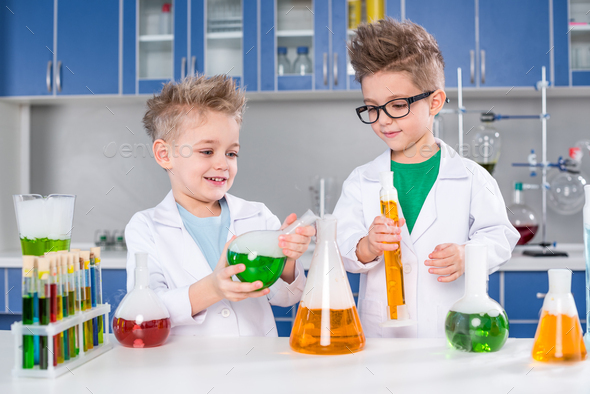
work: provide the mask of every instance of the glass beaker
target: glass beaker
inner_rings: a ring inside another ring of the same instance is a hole
[[[568,269],[550,269],[548,273],[549,277],[549,290],[544,299],[541,315],[535,336],[535,340],[532,352],[533,359],[540,361],[578,361],[586,359],[586,349],[583,338],[582,330],[573,296],[571,292],[571,282],[572,272]]]
[[[69,252],[76,195],[52,194],[46,197],[36,194],[25,194],[23,195],[13,195],[13,199],[23,255],[42,256],[45,252],[65,250]]]
[[[383,327],[402,327],[416,324],[416,321],[410,319],[409,313],[405,301],[403,267],[400,242],[395,243],[399,246],[395,251],[384,251],[384,258],[389,319],[379,325]],[[385,171],[380,173],[380,181],[381,187],[380,196],[381,212],[383,216],[394,221],[398,226],[399,220],[398,210],[399,202],[397,191],[394,186],[393,175],[395,174],[391,171]]]
[[[283,254],[282,249],[279,245],[278,237],[283,234],[293,234],[298,227],[310,225],[315,222],[318,218],[310,209],[305,214],[283,230],[265,230],[253,231],[242,234],[232,241],[228,247],[227,255],[228,265],[245,264],[246,270],[236,275],[240,281],[251,283],[260,280],[263,284],[260,290],[267,288],[274,284],[282,274],[287,257]]]
[[[290,338],[290,345],[293,350],[302,353],[321,355],[347,354],[362,350],[365,344],[365,338],[346,273],[336,241],[336,234],[337,220],[333,215],[326,215],[317,221],[317,241],[302,299],[299,306]]]
[[[465,295],[453,305],[447,315],[445,323],[445,331],[448,342],[453,347],[459,350],[471,352],[493,352],[502,348],[508,338],[509,324],[507,315],[503,308],[495,301],[489,297],[486,290],[488,265],[487,264],[487,246],[482,244],[466,244],[465,249]]]
[[[123,346],[136,348],[153,347],[163,344],[169,335],[171,330],[170,314],[164,304],[157,295],[149,286],[148,253],[136,253],[135,282],[133,290],[126,295],[115,312],[113,320],[113,332],[116,338]]]
[[[585,194],[585,204],[583,210],[583,225],[585,250],[586,272],[586,305],[587,317],[590,317],[590,185],[586,185],[584,188]],[[587,320],[586,327],[585,341],[587,348],[590,344],[590,325]]]
[[[495,166],[500,156],[501,150],[501,140],[500,135],[497,130],[493,127],[493,122],[489,121],[483,121],[477,128],[473,136],[471,147],[471,153],[473,160],[482,166],[492,175],[495,167]]]
[[[539,225],[538,221],[534,212],[531,208],[524,203],[523,188],[523,184],[520,182],[516,182],[514,191],[513,204],[508,208],[509,212],[508,216],[511,223],[517,230],[520,234],[520,238],[517,245],[523,245],[531,241],[537,232]]]

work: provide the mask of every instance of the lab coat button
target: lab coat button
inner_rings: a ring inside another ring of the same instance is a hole
[[[405,274],[407,274],[411,273],[412,269],[411,265],[407,264],[406,264],[403,266],[403,270]]]
[[[221,315],[225,318],[229,317],[231,313],[229,309],[225,308],[223,310],[222,308]]]

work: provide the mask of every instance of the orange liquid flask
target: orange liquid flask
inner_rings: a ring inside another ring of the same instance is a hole
[[[585,359],[587,353],[583,338],[583,334],[576,307],[571,291],[571,279],[572,273],[567,269],[551,269],[548,271],[549,277],[549,291],[545,297],[539,324],[536,332],[532,355],[535,360],[545,362],[578,361]]]
[[[389,319],[382,323],[381,326],[386,327],[401,327],[415,324],[415,321],[411,320],[405,302],[403,268],[400,242],[396,242],[398,248],[393,251],[385,251],[384,256]],[[392,219],[398,226],[399,217],[398,210],[399,202],[397,192],[393,185],[393,171],[380,172],[380,177],[381,189],[380,194],[381,212],[385,218]]]
[[[321,219],[317,221],[317,242],[302,299],[295,320],[290,339],[291,348],[295,351],[302,353],[321,355],[332,355],[353,353],[362,350],[365,344],[365,338],[348,280],[336,242],[336,231],[337,219],[331,215],[326,215]]]

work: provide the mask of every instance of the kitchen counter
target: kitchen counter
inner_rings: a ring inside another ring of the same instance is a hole
[[[518,246],[514,251],[510,261],[500,267],[500,271],[545,271],[552,268],[566,268],[579,271],[585,270],[585,265],[584,248],[583,244],[558,244],[556,248],[550,248],[550,250],[558,250],[567,252],[570,257],[543,257],[535,258],[523,255],[522,251],[528,249],[540,248],[529,246]],[[127,256],[127,252],[113,251],[103,251],[101,254],[101,263],[103,269],[125,269]],[[21,250],[13,250],[15,251],[0,252],[0,268],[22,268]],[[312,242],[307,252],[300,258],[305,269],[309,269],[315,246]]]
[[[0,393],[138,393],[264,393],[324,393],[328,394],[361,393],[485,393],[504,394],[557,392],[562,393],[588,393],[590,389],[590,361],[567,364],[545,364],[533,361],[531,357],[532,339],[509,339],[503,349],[496,353],[484,354],[464,353],[450,349],[444,339],[368,339],[365,349],[359,353],[336,356],[314,356],[295,353],[289,347],[288,338],[263,338],[257,337],[223,338],[171,337],[163,347],[148,349],[130,349],[121,347],[116,341],[114,349],[54,380],[14,378],[11,374],[14,353],[11,332],[0,331]]]

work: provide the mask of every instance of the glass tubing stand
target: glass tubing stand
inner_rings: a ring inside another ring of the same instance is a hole
[[[20,321],[12,324],[11,330],[15,338],[15,365],[12,371],[13,375],[19,377],[48,378],[55,378],[95,358],[113,348],[113,344],[109,340],[109,313],[111,309],[110,304],[106,303],[97,306],[89,310],[77,313],[60,321],[46,325],[32,324],[34,325],[23,325]],[[33,369],[22,369],[23,362],[22,357],[23,335],[47,336],[48,338],[52,338],[62,332],[74,326],[79,326],[79,335],[76,335],[77,344],[79,348],[79,353],[75,358],[65,361],[57,366],[54,366],[53,361],[54,348],[52,339],[48,341],[49,362],[47,369],[43,370],[37,366]],[[105,316],[104,322],[105,326],[104,336],[104,342],[84,352],[83,335],[84,330],[83,323],[99,316]]]
[[[542,66],[541,81],[537,82],[535,89],[541,91],[541,98],[542,110],[540,115],[502,115],[492,114],[494,120],[507,119],[540,119],[542,132],[542,162],[537,164],[525,163],[513,163],[513,166],[542,167],[542,223],[541,227],[542,235],[542,241],[539,245],[545,248],[540,251],[526,251],[523,253],[533,256],[568,256],[562,252],[550,251],[547,247],[554,244],[548,243],[546,239],[547,211],[547,169],[550,167],[559,167],[559,164],[551,163],[547,161],[547,120],[550,116],[547,112],[547,90],[549,83],[546,78],[546,67]],[[440,114],[457,114],[458,118],[458,133],[459,155],[463,156],[464,130],[464,126],[463,119],[464,113],[470,112],[485,114],[490,112],[479,110],[468,110],[463,106],[462,77],[462,71],[460,67],[457,69],[458,83],[458,109],[441,110]]]

